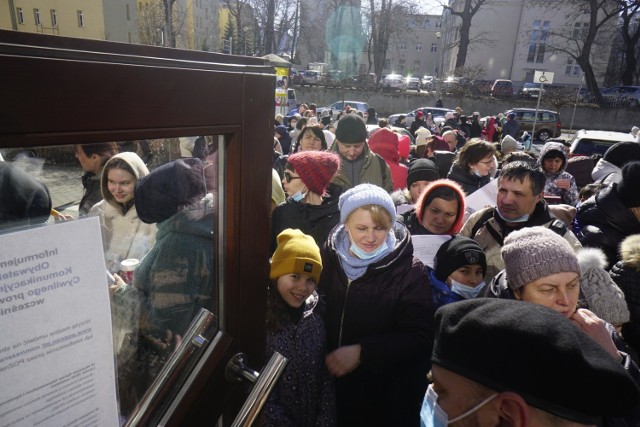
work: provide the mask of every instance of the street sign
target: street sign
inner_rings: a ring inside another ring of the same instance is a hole
[[[551,84],[553,83],[554,73],[555,72],[541,71],[535,71],[533,81],[534,83]]]

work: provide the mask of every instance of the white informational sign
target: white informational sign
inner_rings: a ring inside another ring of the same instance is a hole
[[[0,236],[0,322],[3,326],[0,335],[0,426],[118,426],[117,398],[109,294],[101,238],[99,218],[94,217]]]
[[[414,248],[414,256],[420,260],[424,264],[433,268],[434,258],[438,250],[443,243],[451,239],[451,235],[412,235],[411,237]]]
[[[554,72],[544,71],[535,71],[534,74],[533,83],[552,84],[553,82],[554,76]]]
[[[491,181],[465,198],[466,209],[469,214],[489,206],[494,207],[496,206],[497,192],[497,185],[498,179],[492,179]]]

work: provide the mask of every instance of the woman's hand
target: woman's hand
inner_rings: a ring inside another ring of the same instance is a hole
[[[117,291],[125,289],[127,285],[122,278],[118,275],[114,273],[112,276],[113,276],[114,280],[114,284],[109,287],[110,293],[112,297]]]
[[[343,376],[353,371],[359,366],[360,362],[361,346],[357,343],[356,345],[344,346],[337,349],[328,355],[326,357],[326,366],[331,374],[337,377]]]
[[[586,309],[579,309],[571,316],[570,320],[579,328],[599,344],[618,361],[622,361],[622,357],[619,353],[614,343],[610,333],[607,329],[603,320],[598,317],[592,312]]]

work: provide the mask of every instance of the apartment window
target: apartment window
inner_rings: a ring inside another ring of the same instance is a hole
[[[416,51],[421,51],[422,49],[422,44],[421,42],[417,42],[416,45]]]
[[[24,13],[22,8],[21,7],[17,7],[16,9],[17,15],[17,20],[19,24],[24,24]]]
[[[589,23],[574,23],[573,39],[580,40],[585,40],[589,31]]]
[[[437,52],[437,43],[432,43],[431,46],[431,52]]]
[[[54,27],[58,27],[57,17],[57,13],[55,9],[51,9],[50,11],[51,19],[51,26]]]
[[[420,60],[414,60],[413,70],[417,72],[418,71],[420,70],[421,62]]]
[[[532,63],[544,63],[544,57],[546,46],[546,40],[548,36],[549,27],[550,21],[546,21],[534,20],[532,27],[532,30],[530,38],[527,62]]]
[[[437,28],[441,28],[442,26],[442,22],[440,21],[436,21],[435,26]]]
[[[131,45],[132,41],[132,36],[131,32],[126,33],[128,34],[128,43],[130,43]]]
[[[406,43],[400,43],[400,49],[401,51],[405,51],[407,50],[407,46]]]
[[[40,14],[39,9],[33,9],[34,13],[34,17],[35,25],[39,26],[42,25],[40,17]]]
[[[77,10],[77,14],[78,24],[79,27],[84,27],[85,25],[83,11],[81,10]]]
[[[130,8],[129,4],[125,4],[126,18],[129,22],[131,20],[130,17]]]
[[[404,69],[405,65],[405,58],[399,58],[399,65],[401,69]]]
[[[430,27],[430,20],[428,19],[427,18],[424,22],[424,29],[429,29]]]
[[[386,70],[388,70],[390,67],[390,59],[386,59],[384,63],[384,67],[382,67]]]
[[[567,60],[567,64],[565,68],[565,75],[568,76],[579,76],[581,73],[581,68],[577,63],[574,58],[568,58]]]

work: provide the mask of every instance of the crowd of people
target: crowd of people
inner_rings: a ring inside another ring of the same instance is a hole
[[[562,139],[547,142],[537,156],[527,151],[515,116],[490,118],[483,129],[475,112],[469,122],[460,110],[448,115],[442,128],[419,113],[409,130],[416,142],[379,118],[374,133],[357,111],[344,110],[334,122],[332,112],[317,115],[315,105],[302,105],[290,117],[275,116],[272,165],[272,202],[270,242],[270,276],[266,278],[266,357],[276,350],[290,360],[266,402],[259,423],[266,426],[380,426],[502,425],[525,426],[575,425],[640,426],[640,190],[640,143],[616,143],[600,158],[578,159],[581,168],[589,160],[588,177],[571,175],[577,169]],[[215,312],[219,303],[213,290],[216,257],[215,208],[215,151],[204,138],[181,140],[184,157],[150,171],[137,153],[122,151],[114,144],[76,145],[75,150],[84,174],[79,215],[100,217],[106,267],[116,273],[122,260],[141,260],[131,284],[115,274],[111,292],[121,414],[129,414],[179,342],[200,307]],[[0,162],[0,231],[47,221],[52,203],[46,187],[10,163]],[[470,196],[494,187],[491,204],[472,211]]]
[[[615,143],[602,158],[588,158],[592,165],[587,184],[574,178],[566,141],[549,140],[539,153],[528,152],[514,116],[491,118],[483,129],[475,112],[468,126],[460,111],[449,114],[443,127],[436,126],[432,118],[418,114],[410,129],[416,141],[404,152],[403,135],[381,118],[371,135],[357,111],[344,111],[336,121],[324,125],[312,120],[315,111],[304,104],[289,120],[307,122],[297,132],[302,136],[310,127],[331,133],[325,148],[305,146],[292,154],[274,153],[274,180],[278,178],[288,197],[274,208],[272,219],[272,280],[286,272],[305,282],[269,300],[270,306],[289,307],[286,329],[308,322],[310,306],[321,333],[295,337],[298,348],[315,348],[324,358],[324,366],[306,365],[322,371],[311,385],[299,368],[284,371],[288,384],[280,383],[266,404],[265,425],[405,425],[409,426],[472,425],[640,425],[638,350],[640,313],[638,284],[640,244],[640,143]],[[294,233],[314,248],[313,270],[303,270],[309,256],[287,245],[290,269],[274,273],[281,240],[287,242]],[[300,353],[274,343],[280,332],[268,331],[269,351],[278,351],[294,360],[295,366],[319,356]],[[314,392],[314,408],[292,405],[281,387]],[[468,210],[469,196],[494,185],[494,202],[475,211]],[[424,259],[421,237],[440,237]],[[332,392],[321,393],[316,381],[324,377]],[[292,147],[302,147],[293,134]]]

